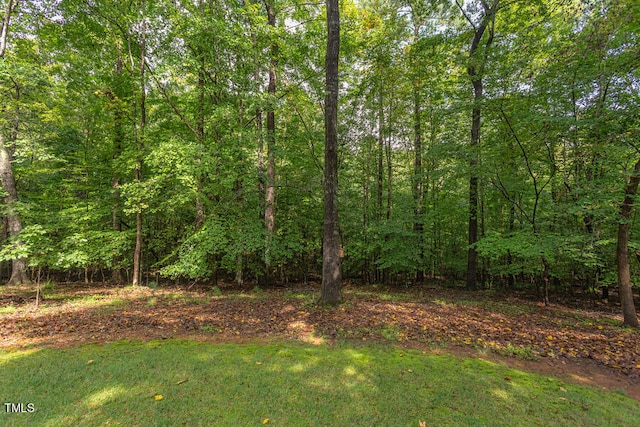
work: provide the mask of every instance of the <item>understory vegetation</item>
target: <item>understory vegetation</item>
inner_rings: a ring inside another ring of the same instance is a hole
[[[33,280],[88,280],[141,283],[160,279],[278,283],[303,282],[321,275],[323,206],[323,112],[326,35],[323,4],[293,1],[224,3],[153,0],[25,2],[11,0],[7,8],[11,24],[0,75],[3,143],[15,175],[15,196],[4,201],[23,229],[6,228],[2,259],[23,261]],[[576,286],[594,290],[616,283],[616,243],[619,224],[630,224],[630,252],[637,250],[635,217],[619,218],[638,155],[638,7],[634,1],[583,0],[499,1],[342,1],[340,6],[339,201],[343,276],[369,283],[402,284],[437,277],[468,280],[470,286],[553,285],[564,291]],[[631,273],[640,269],[632,259]]]

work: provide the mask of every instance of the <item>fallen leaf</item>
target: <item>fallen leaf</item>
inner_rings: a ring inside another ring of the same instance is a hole
[[[189,379],[184,379],[179,381],[175,384],[178,385],[179,385],[187,382],[188,380]]]
[[[269,418],[265,418],[262,422],[263,426],[264,425],[268,424],[270,420]]]
[[[88,359],[87,364],[91,364],[94,363],[94,360],[89,360]]]
[[[163,395],[157,394],[154,396],[154,400],[159,401],[163,399]]]

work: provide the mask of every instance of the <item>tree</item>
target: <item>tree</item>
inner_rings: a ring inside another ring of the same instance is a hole
[[[264,220],[266,235],[265,262],[265,275],[267,283],[269,279],[269,271],[272,267],[270,249],[272,244],[275,227],[276,178],[275,163],[276,126],[275,115],[276,93],[277,81],[278,49],[279,51],[276,35],[276,14],[272,0],[266,0],[264,4],[267,12],[268,24],[272,32],[271,36],[273,39],[270,50],[267,115],[267,132],[266,136],[267,146],[267,156],[266,179]]]
[[[338,133],[337,125],[338,115],[338,74],[340,39],[340,18],[338,0],[326,0],[327,18],[327,46],[325,63],[326,67],[325,122],[325,153],[324,176],[324,210],[322,283],[320,303],[335,304],[340,303],[342,277],[340,251],[340,232],[338,218]]]
[[[632,174],[627,180],[627,184],[625,188],[625,196],[622,204],[620,207],[620,216],[618,228],[616,256],[619,291],[623,315],[623,324],[637,328],[639,325],[632,292],[629,259],[629,231],[631,223],[631,216],[634,200],[640,181],[640,161],[638,161],[633,168]]]
[[[4,131],[0,129],[0,177],[2,188],[6,194],[4,200],[6,207],[6,211],[5,218],[7,223],[8,233],[10,238],[16,238],[22,230],[22,223],[16,207],[18,200],[18,195],[12,162],[12,154],[11,141],[7,141]],[[26,273],[27,261],[24,256],[20,254],[12,258],[12,269],[11,276],[7,284],[10,285],[29,284],[31,282]],[[11,15],[18,4],[18,0],[8,0],[5,9],[0,36],[0,61],[6,61],[5,57],[5,53],[7,45]],[[17,133],[18,119],[16,116],[11,133],[15,136]],[[13,243],[18,253],[22,243],[18,240]],[[19,98],[19,91],[16,90],[15,96]],[[3,113],[8,113],[3,107]]]
[[[484,97],[483,84],[484,69],[487,60],[488,50],[494,40],[494,26],[499,0],[494,0],[490,2],[481,1],[479,6],[480,10],[470,12],[481,14],[477,23],[472,17],[469,11],[464,9],[462,5],[456,0],[457,5],[473,29],[473,37],[469,52],[467,71],[473,87],[473,100],[470,148],[469,210],[468,235],[467,289],[475,290],[477,286],[477,274],[478,256],[476,246],[478,239],[478,208],[479,196],[478,183],[479,179],[477,170],[479,161],[481,121],[482,108],[481,103]],[[489,33],[485,39],[485,32]],[[473,6],[478,7],[477,3]],[[484,45],[480,44],[484,41]]]
[[[134,115],[139,107],[140,120],[138,125],[134,123],[134,138],[138,155],[134,169],[135,180],[138,184],[142,181],[143,157],[145,142],[145,133],[147,125],[146,88],[146,41],[147,33],[145,16],[141,24],[140,45],[140,63],[139,67],[140,89],[140,93],[139,104],[136,109],[134,102]],[[138,206],[136,212],[136,232],[135,245],[133,259],[133,270],[132,285],[135,286],[141,284],[142,268],[143,223],[142,214],[142,207]],[[146,3],[142,0],[142,7]]]

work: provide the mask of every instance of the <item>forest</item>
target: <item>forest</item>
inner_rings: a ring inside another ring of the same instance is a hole
[[[330,108],[328,35],[325,2],[254,0],[8,0],[4,2],[0,50],[0,172],[4,194],[1,257],[3,279],[14,285],[47,280],[147,284],[161,281],[279,285],[320,281],[323,273],[323,241],[327,244],[325,195],[332,185],[337,206],[333,235],[340,258],[335,264],[343,279],[359,283],[409,286],[433,279],[465,282],[468,290],[534,288],[546,303],[550,293],[591,292],[618,286],[627,325],[638,325],[632,297],[640,267],[640,229],[633,204],[640,179],[640,6],[635,0],[343,0],[339,2],[339,78],[333,80],[338,104]],[[336,165],[326,164],[326,112],[336,110]]]

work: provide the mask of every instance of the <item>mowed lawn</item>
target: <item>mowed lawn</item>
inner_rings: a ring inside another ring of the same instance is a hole
[[[636,426],[640,425],[640,403],[620,393],[564,383],[557,379],[522,372],[479,359],[467,359],[371,344],[366,346],[349,343],[314,345],[279,341],[257,344],[222,344],[169,339],[161,341],[139,342],[121,341],[105,345],[86,345],[65,349],[44,349],[0,350],[0,400],[14,404],[0,411],[0,426],[260,426],[469,426],[476,425],[499,426]],[[21,406],[24,412],[13,412]]]

